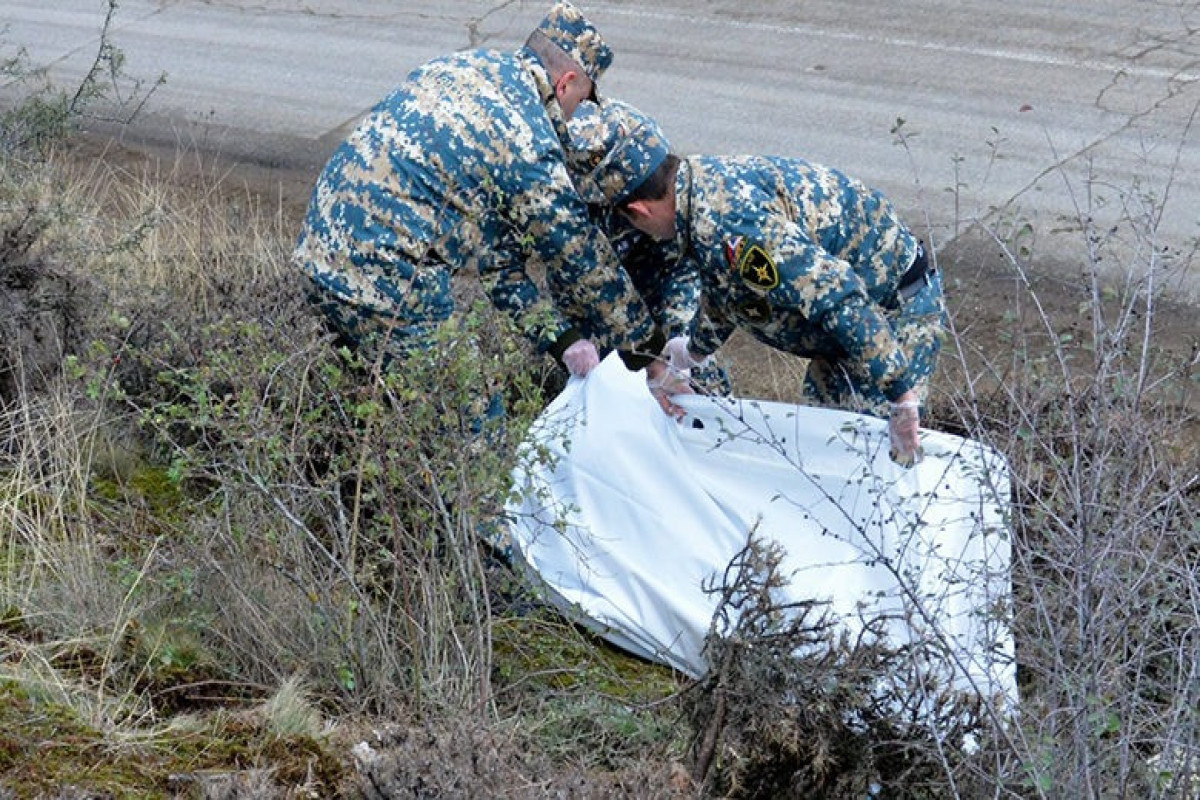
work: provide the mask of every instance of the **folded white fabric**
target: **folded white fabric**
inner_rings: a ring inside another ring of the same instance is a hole
[[[889,614],[888,637],[899,645],[918,637],[943,643],[944,673],[958,687],[993,697],[1016,698],[1011,636],[1003,614],[1009,606],[1008,471],[1002,455],[977,443],[939,432],[922,432],[925,460],[908,470],[891,462],[885,420],[826,409],[741,399],[677,396],[688,415],[679,424],[664,414],[647,389],[644,372],[629,372],[617,356],[611,354],[585,379],[573,379],[533,426],[514,472],[514,495],[508,506],[515,556],[536,574],[551,601],[570,616],[623,648],[697,677],[707,670],[704,645],[719,598],[704,588],[717,583],[752,532],[785,547],[786,601],[824,600],[850,630],[874,615]]]

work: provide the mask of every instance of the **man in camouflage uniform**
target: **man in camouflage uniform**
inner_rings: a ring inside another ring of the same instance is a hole
[[[591,222],[566,170],[564,145],[569,139],[567,121],[585,98],[595,100],[595,83],[612,62],[612,53],[588,20],[571,3],[557,2],[520,50],[508,53],[475,49],[436,59],[416,69],[399,88],[378,104],[333,155],[317,181],[293,260],[311,282],[312,296],[343,336],[370,356],[390,363],[424,342],[452,312],[451,273],[460,268],[476,268],[494,305],[509,313],[540,349],[558,358],[573,374],[584,375],[598,362],[597,346],[657,352],[663,340],[604,236]],[[559,306],[541,297],[525,266],[535,257],[547,266],[547,282]],[[600,312],[607,324],[590,332],[593,340],[583,339],[571,319]]]
[[[615,157],[614,150],[632,136],[655,136],[668,146],[666,138],[655,120],[628,103],[606,98],[602,104],[583,104],[569,122],[571,141],[567,151],[567,165],[573,181],[588,206],[592,221],[604,232],[652,317],[667,337],[688,333],[689,322],[671,314],[664,291],[665,273],[663,264],[677,262],[679,255],[675,240],[660,242],[639,230],[614,205],[620,198],[613,192],[617,187],[610,183],[605,187],[598,182],[607,171],[607,159]],[[730,395],[732,388],[728,372],[711,357],[703,366],[691,369],[689,374],[691,386],[707,394]],[[585,337],[595,330],[603,331],[607,322],[597,315],[579,322]]]
[[[946,315],[939,274],[930,266],[919,240],[902,224],[886,197],[836,170],[797,159],[770,157],[674,157],[655,136],[633,136],[625,149],[646,150],[647,155],[610,162],[604,181],[621,186],[617,206],[638,229],[662,241],[674,240],[681,256],[668,270],[665,289],[676,322],[666,324],[674,331],[687,320],[689,335],[673,337],[666,348],[671,365],[685,369],[714,352],[740,326],[768,345],[810,359],[804,392],[817,402],[888,418],[894,459],[906,465],[919,458],[919,409],[945,333]]]

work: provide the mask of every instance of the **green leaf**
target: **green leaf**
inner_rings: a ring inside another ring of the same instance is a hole
[[[355,675],[351,667],[345,664],[340,664],[335,671],[338,683],[345,691],[354,691],[357,687]]]

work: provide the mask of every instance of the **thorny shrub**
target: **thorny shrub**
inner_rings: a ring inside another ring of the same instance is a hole
[[[822,602],[781,602],[776,593],[784,584],[781,546],[752,535],[746,547],[732,560],[718,587],[719,604],[707,642],[708,672],[682,699],[696,738],[693,745],[694,776],[710,796],[743,797],[843,798],[848,797],[941,798],[966,755],[966,744],[989,734],[976,697],[957,692],[921,672],[920,642],[904,645],[887,641],[885,619],[865,620],[861,629],[853,635]]]
[[[1036,279],[1028,266],[1033,255],[1016,236],[994,230],[984,235],[982,247],[994,275],[1011,275],[1011,300],[1005,317],[982,335],[961,331],[943,371],[937,423],[994,446],[1008,456],[1013,482],[1013,623],[1023,703],[1014,754],[1021,767],[996,781],[1002,788],[1034,796],[1191,797],[1200,783],[1200,765],[1195,756],[1200,738],[1200,613],[1195,599],[1200,595],[1200,427],[1197,417],[1198,342],[1159,342],[1173,317],[1194,318],[1194,310],[1172,306],[1155,284],[1160,267],[1151,228],[1132,220],[1104,232],[1084,217],[1080,274],[1055,283]],[[1077,302],[1078,313],[1066,321],[1047,312],[1050,293]],[[1120,268],[1117,278],[1101,272],[1102,263]]]

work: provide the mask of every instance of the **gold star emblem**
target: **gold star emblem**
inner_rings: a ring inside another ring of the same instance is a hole
[[[763,247],[756,243],[744,249],[738,267],[738,273],[746,284],[757,290],[768,291],[778,286],[780,280],[778,270],[775,263]]]

